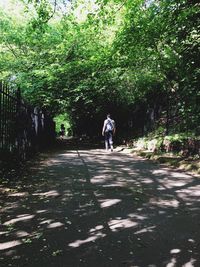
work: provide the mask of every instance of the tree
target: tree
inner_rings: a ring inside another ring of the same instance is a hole
[[[197,60],[198,54],[199,34],[198,3],[194,1],[189,3],[184,0],[160,1],[128,0],[124,1],[116,0],[95,1],[91,0],[86,1],[78,0],[73,2],[51,1],[46,0],[38,1],[33,0],[25,1],[15,0],[19,5],[20,12],[16,17],[16,12],[7,12],[0,9],[0,23],[2,30],[0,37],[1,54],[0,61],[0,69],[2,78],[17,76],[16,82],[22,89],[24,97],[33,103],[44,107],[53,114],[68,113],[78,134],[90,131],[90,135],[100,131],[100,123],[103,119],[106,112],[113,112],[120,128],[127,130],[128,120],[133,120],[136,126],[143,128],[148,116],[149,110],[154,109],[155,120],[164,115],[167,130],[182,131],[190,130],[198,132],[199,118],[199,91],[198,87],[199,69]],[[142,114],[141,123],[138,119],[138,114]]]

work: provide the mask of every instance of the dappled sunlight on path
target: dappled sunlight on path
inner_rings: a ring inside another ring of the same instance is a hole
[[[36,168],[29,177],[21,182],[11,183],[9,189],[2,185],[0,189],[2,193],[1,198],[4,202],[1,209],[0,246],[0,266],[26,266],[97,267],[175,267],[182,266],[187,267],[200,266],[200,231],[199,227],[200,215],[199,209],[200,193],[200,179],[187,174],[161,167],[145,160],[118,152],[108,153],[100,149],[88,150],[77,150],[73,149],[51,155]]]

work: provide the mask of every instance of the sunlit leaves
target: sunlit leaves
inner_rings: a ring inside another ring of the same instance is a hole
[[[163,92],[167,95],[173,92],[182,104],[179,108],[181,115],[187,115],[189,121],[193,112],[198,121],[198,108],[195,98],[198,93],[197,87],[199,74],[197,61],[199,41],[198,10],[196,5],[190,4],[183,0],[161,1],[125,0],[110,0],[102,1],[94,0],[65,2],[44,0],[40,1],[18,1],[20,5],[18,17],[23,19],[17,19],[13,12],[1,11],[0,25],[2,29],[0,37],[0,44],[1,52],[0,59],[1,77],[7,77],[15,74],[16,80],[21,87],[25,96],[35,104],[44,106],[52,112],[57,113],[67,109],[75,120],[79,119],[87,121],[91,114],[101,117],[106,110],[113,109],[122,113],[137,104],[142,102],[149,106],[153,99],[148,99],[150,93],[157,95]]]

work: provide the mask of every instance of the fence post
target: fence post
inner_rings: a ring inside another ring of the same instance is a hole
[[[0,148],[2,148],[2,112],[3,108],[2,101],[2,93],[3,95],[2,90],[2,81],[0,81]]]
[[[37,107],[33,109],[32,107],[25,104],[21,96],[20,88],[11,92],[9,86],[1,81],[0,82],[0,153],[4,161],[7,156],[12,158],[16,156],[20,160],[26,159],[28,154],[32,152],[36,152],[45,145],[50,144],[50,140],[54,137],[54,132],[46,124],[47,120],[50,124],[54,122],[51,117],[46,115],[42,110]]]

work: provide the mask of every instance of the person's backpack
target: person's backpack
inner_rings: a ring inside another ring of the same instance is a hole
[[[115,130],[114,129],[114,123],[110,120],[112,119],[107,119],[105,130],[106,132],[111,131]]]

